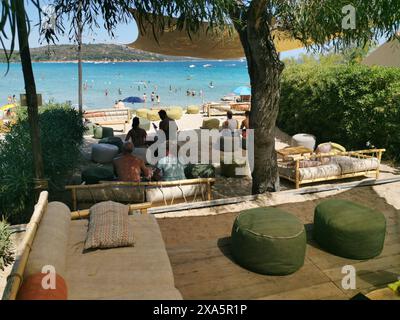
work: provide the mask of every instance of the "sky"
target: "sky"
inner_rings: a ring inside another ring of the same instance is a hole
[[[85,43],[102,43],[125,44],[133,43],[136,39],[138,34],[136,23],[133,19],[129,24],[119,24],[116,28],[114,33],[116,38],[112,38],[104,28],[96,29],[94,33],[84,32],[83,39]],[[45,41],[41,43],[38,27],[38,23],[39,21],[37,8],[29,0],[25,2],[26,10],[31,23],[31,28],[32,28],[29,39],[30,45],[33,48],[48,44]],[[67,44],[72,43],[69,39],[68,34],[64,35],[65,36],[60,35],[57,44]],[[42,7],[52,1],[48,1],[42,0],[41,3]],[[103,24],[103,20],[99,18],[98,22],[101,27]],[[65,27],[68,27],[68,22],[64,21]],[[18,44],[15,48],[18,49]]]

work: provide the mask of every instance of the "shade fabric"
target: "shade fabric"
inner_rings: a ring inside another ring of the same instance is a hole
[[[208,31],[208,24],[204,23],[197,32],[189,37],[186,31],[177,29],[174,19],[171,27],[165,28],[163,33],[157,30],[153,30],[152,24],[148,21],[142,21],[142,25],[139,28],[139,35],[137,40],[129,45],[130,47],[141,50],[166,55],[192,57],[207,59],[238,59],[245,56],[237,31],[226,28],[226,30],[217,32]],[[287,33],[281,32],[273,32],[275,39],[275,44],[278,52],[282,52],[301,48],[304,46],[300,41],[292,39]],[[154,16],[149,19],[162,19],[165,17],[156,17]],[[134,17],[137,14],[133,10]]]
[[[400,67],[400,43],[397,39],[384,44],[375,50],[362,61],[362,64],[369,66],[375,66],[373,65],[379,66],[396,67]]]

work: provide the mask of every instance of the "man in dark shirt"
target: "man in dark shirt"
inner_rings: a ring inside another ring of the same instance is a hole
[[[165,110],[160,110],[158,114],[161,120],[160,124],[159,125],[159,129],[163,131],[164,132],[166,136],[166,140],[177,140],[177,135],[178,127],[175,121],[167,116],[167,114]],[[171,132],[172,136],[170,138],[170,134]]]

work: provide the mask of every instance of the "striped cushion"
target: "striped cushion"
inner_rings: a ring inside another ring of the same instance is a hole
[[[128,218],[129,212],[129,207],[121,204],[109,201],[100,203],[94,206],[90,210],[90,219],[88,232],[84,248],[85,250],[92,249],[127,247],[134,246],[134,237],[131,224]]]

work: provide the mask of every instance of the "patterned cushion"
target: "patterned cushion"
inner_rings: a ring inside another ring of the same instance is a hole
[[[90,217],[89,228],[84,248],[86,250],[90,249],[113,248],[134,246],[134,237],[131,224],[128,218],[129,212],[129,207],[121,204],[109,201],[100,203],[94,206],[90,210]]]
[[[337,163],[341,168],[343,174],[353,173],[358,172],[369,171],[378,169],[379,165],[379,162],[377,158],[371,158],[361,159],[352,157],[344,156],[338,156],[331,159],[332,164],[333,163]]]

